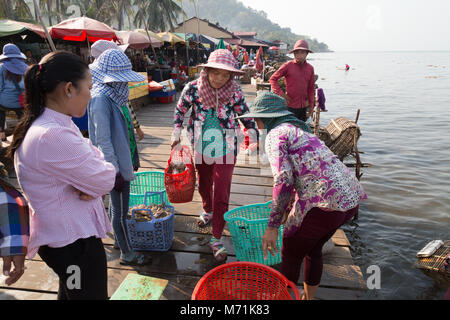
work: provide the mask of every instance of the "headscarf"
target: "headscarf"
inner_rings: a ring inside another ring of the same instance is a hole
[[[122,106],[127,104],[129,96],[128,82],[118,82],[102,83],[98,81],[95,81],[94,72],[93,75],[93,87],[91,91],[91,96],[95,96],[99,94],[102,94],[109,97],[116,103],[121,107]]]
[[[264,124],[265,128],[268,134],[273,128],[274,128],[283,123],[290,123],[298,127],[304,131],[309,133],[313,133],[312,132],[308,125],[303,121],[299,119],[292,114],[274,118],[264,118],[262,117],[260,118]]]
[[[207,71],[202,70],[200,74],[200,78],[198,80],[198,86],[199,96],[202,103],[208,108],[218,108],[228,103],[232,96],[237,91],[239,87],[237,83],[233,80],[233,76],[231,76],[229,81],[222,87],[218,89],[212,88],[209,82]]]

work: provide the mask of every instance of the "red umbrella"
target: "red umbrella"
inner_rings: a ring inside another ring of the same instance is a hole
[[[260,73],[262,73],[263,68],[263,64],[262,60],[263,56],[263,51],[262,46],[260,46],[257,52],[256,56],[256,60],[255,67],[258,71]]]
[[[50,32],[51,36],[55,38],[59,38],[64,40],[77,41],[85,41],[87,36],[90,42],[94,42],[101,39],[108,40],[116,40],[117,38],[114,30],[107,25],[99,21],[89,18],[83,17],[76,18],[65,20],[58,24],[50,28]]]
[[[268,49],[272,50],[279,50],[279,48],[275,46],[273,46]]]

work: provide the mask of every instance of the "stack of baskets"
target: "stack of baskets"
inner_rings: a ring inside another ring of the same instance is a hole
[[[300,295],[295,284],[289,280],[279,272],[272,268],[261,264],[250,262],[232,262],[218,266],[207,273],[200,279],[195,288],[192,295],[192,300],[287,300],[300,299]],[[294,299],[289,292],[289,288],[293,291]]]
[[[145,200],[145,194],[148,192],[152,192],[155,194],[149,195],[148,203],[162,204],[162,201],[167,204],[171,205],[170,204],[164,184],[164,172],[154,171],[148,171],[144,172],[140,172],[135,174],[135,180],[132,181],[130,185],[130,195],[129,206],[131,207],[136,205],[143,204]],[[163,192],[163,201],[158,193]]]
[[[325,143],[334,154],[336,154],[341,161],[354,150],[354,148],[361,134],[359,126],[353,121],[343,117],[340,117],[333,120],[327,125],[325,129],[329,135],[329,139],[323,139]]]
[[[264,259],[262,247],[262,238],[267,227],[271,209],[271,201],[266,203],[247,205],[233,209],[225,213],[224,218],[228,225],[237,259],[240,261],[247,261],[254,262],[266,265],[275,265],[281,263],[281,257],[282,237],[284,226],[280,226],[277,242],[277,247],[279,251],[274,257],[268,251],[267,260]]]
[[[170,210],[170,214],[162,218],[155,218],[150,209],[133,209],[131,212],[131,219],[127,219],[126,221],[128,233],[130,240],[130,244],[133,250],[164,251],[169,250],[172,244],[174,235],[174,207],[166,205],[165,209]],[[163,196],[164,192],[155,192],[157,193],[147,192],[144,197],[144,205],[146,206],[154,202],[149,200],[155,197],[159,197],[159,204],[164,202]],[[135,210],[146,210],[153,219],[150,221],[138,222],[135,218]]]

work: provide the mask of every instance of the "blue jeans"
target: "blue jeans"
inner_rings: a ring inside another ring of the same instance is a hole
[[[126,222],[126,218],[128,210],[129,205],[130,183],[131,182],[125,181],[123,190],[119,193],[113,189],[110,193],[109,212],[114,233],[115,237],[120,249],[122,255],[126,255],[132,251],[127,231]]]

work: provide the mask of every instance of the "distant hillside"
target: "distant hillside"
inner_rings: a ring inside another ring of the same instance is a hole
[[[218,22],[220,26],[224,27],[231,31],[252,31],[257,32],[257,38],[270,41],[279,40],[289,44],[289,47],[292,47],[298,39],[306,39],[310,46],[311,50],[318,52],[325,52],[330,50],[326,44],[318,41],[317,39],[312,39],[308,36],[304,35],[298,35],[293,33],[290,28],[283,28],[278,25],[267,18],[267,13],[247,7],[241,2],[236,0],[198,0],[198,5],[199,17],[214,23]],[[183,8],[188,18],[195,16],[195,6],[189,1],[183,1]],[[178,19],[182,22],[182,18]]]

